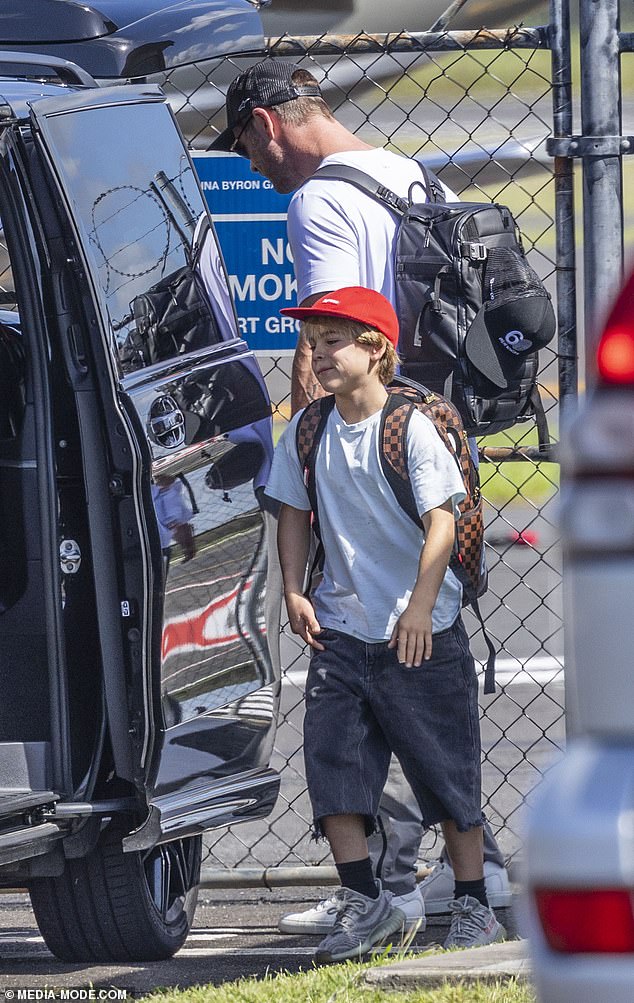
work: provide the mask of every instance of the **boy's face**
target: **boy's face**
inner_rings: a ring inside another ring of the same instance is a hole
[[[312,351],[312,366],[314,374],[323,388],[330,394],[346,393],[356,388],[365,386],[370,381],[380,382],[376,366],[372,366],[372,362],[378,361],[385,349],[377,349],[360,343],[348,334],[338,331],[336,321],[331,328],[324,330],[314,337]]]

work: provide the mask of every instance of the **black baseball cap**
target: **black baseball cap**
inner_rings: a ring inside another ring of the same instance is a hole
[[[230,151],[235,142],[234,130],[247,123],[256,107],[273,107],[301,97],[322,97],[318,84],[295,85],[292,81],[292,75],[297,69],[296,64],[268,58],[252,66],[233,80],[229,87],[226,97],[227,127],[211,144],[208,149]]]
[[[485,282],[485,288],[489,295],[472,322],[465,339],[465,352],[472,366],[500,389],[506,389],[527,355],[536,353],[551,341],[556,331],[556,321],[550,296],[525,258],[506,248],[496,248],[489,251]]]

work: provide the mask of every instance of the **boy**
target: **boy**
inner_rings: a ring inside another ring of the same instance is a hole
[[[304,332],[311,347],[313,372],[326,392],[335,399],[317,450],[315,477],[324,560],[323,575],[310,600],[304,594],[304,578],[310,542],[310,505],[295,442],[299,413],[284,432],[276,450],[266,493],[281,501],[278,541],[290,627],[313,649],[306,687],[304,743],[307,778],[317,833],[327,836],[342,884],[337,893],[337,923],[317,948],[317,962],[334,962],[358,956],[402,926],[405,918],[374,878],[367,848],[392,752],[396,754],[419,802],[426,827],[440,822],[454,866],[456,882],[451,929],[444,946],[473,946],[501,939],[505,933],[488,906],[484,884],[480,792],[480,749],[476,674],[461,616],[461,585],[447,567],[453,544],[456,507],[465,494],[457,466],[429,420],[414,410],[407,433],[408,471],[425,532],[403,512],[380,468],[378,433],[387,392],[397,361],[398,322],[391,303],[377,291],[350,286],[323,295],[310,306],[286,309],[281,312],[305,321]]]

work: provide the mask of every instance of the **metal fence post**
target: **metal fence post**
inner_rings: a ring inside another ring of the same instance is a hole
[[[585,338],[587,358],[591,357],[595,347],[603,315],[621,284],[623,268],[623,209],[621,156],[625,150],[621,134],[621,81],[619,47],[619,0],[580,0],[581,70],[581,148],[577,152],[583,159],[584,272]]]
[[[578,347],[577,340],[574,181],[574,162],[571,156],[554,156],[556,245],[557,272],[556,277],[558,326],[559,410],[560,433],[573,409],[578,390]],[[555,138],[571,138],[573,129],[572,68],[570,32],[570,0],[550,0],[550,39],[553,88],[553,134]]]

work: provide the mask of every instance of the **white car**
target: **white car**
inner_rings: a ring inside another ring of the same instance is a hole
[[[596,385],[569,427],[563,441],[561,526],[564,551],[567,709],[569,732],[568,751],[546,776],[529,811],[527,830],[527,921],[535,983],[541,1000],[552,1003],[630,1003],[634,998],[634,669],[632,628],[634,611],[634,274],[617,300],[598,345]]]

